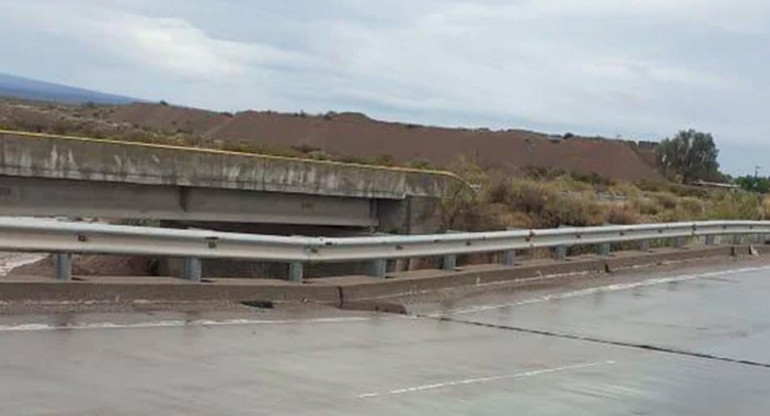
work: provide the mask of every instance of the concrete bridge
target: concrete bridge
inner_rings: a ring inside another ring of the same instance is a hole
[[[435,228],[440,198],[452,188],[465,185],[458,178],[448,173],[371,166],[260,155],[205,149],[6,131],[0,131],[0,215],[68,216],[151,219],[191,222],[239,223],[352,227],[402,233],[427,232]]]

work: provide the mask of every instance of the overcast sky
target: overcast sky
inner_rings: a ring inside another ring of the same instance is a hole
[[[767,137],[770,70],[770,0],[509,0],[463,1],[441,0],[272,0],[0,0],[0,72],[13,74],[131,96],[217,110],[268,109],[283,111],[361,111],[375,118],[439,125],[529,129],[550,132],[659,140],[687,127],[714,133],[720,148],[723,167],[731,173],[748,173],[761,164],[770,175],[770,141]]]

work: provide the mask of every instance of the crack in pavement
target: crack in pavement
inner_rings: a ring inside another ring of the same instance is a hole
[[[618,340],[606,339],[592,336],[560,332],[530,328],[488,323],[451,318],[446,316],[440,317],[428,315],[414,315],[420,318],[424,318],[442,321],[476,326],[495,329],[501,329],[523,333],[589,342],[600,344],[639,349],[656,352],[686,356],[751,366],[766,368],[770,368],[770,363],[766,363],[749,360],[739,359],[692,351],[650,344],[638,343]]]

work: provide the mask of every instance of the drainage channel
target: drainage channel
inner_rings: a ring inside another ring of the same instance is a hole
[[[670,347],[616,340],[606,339],[590,336],[529,328],[471,321],[446,317],[440,317],[425,315],[413,315],[417,317],[448,322],[516,332],[561,338],[622,347],[639,349],[648,351],[692,357],[712,360],[757,367],[770,368],[770,363],[766,363],[754,361],[721,356],[710,354],[678,349]]]

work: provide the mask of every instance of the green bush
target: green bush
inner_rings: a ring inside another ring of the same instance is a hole
[[[420,158],[416,158],[411,160],[407,162],[407,166],[411,168],[416,169],[430,170],[435,168],[431,161],[424,159]]]

